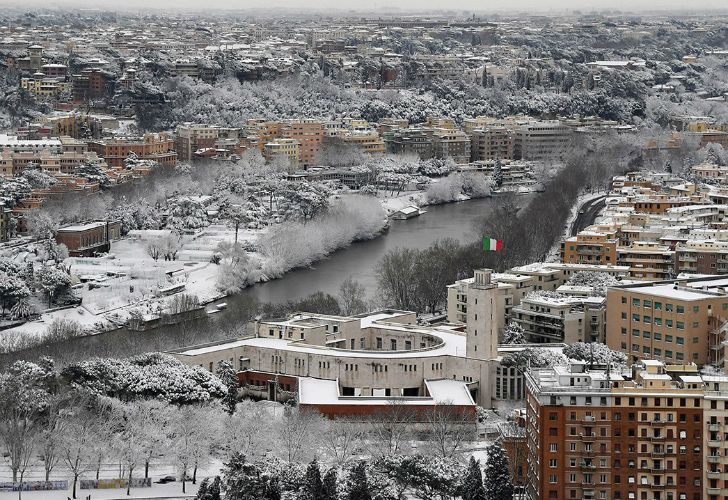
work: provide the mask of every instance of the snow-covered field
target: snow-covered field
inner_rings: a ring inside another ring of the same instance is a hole
[[[211,225],[197,234],[183,237],[182,246],[175,261],[155,260],[145,252],[145,240],[128,238],[113,242],[110,253],[99,258],[81,257],[67,259],[66,264],[71,266],[71,273],[77,277],[94,278],[92,287],[87,283],[77,285],[75,292],[82,297],[82,306],[42,313],[41,318],[5,331],[4,335],[42,335],[55,318],[67,318],[76,321],[90,333],[106,330],[125,323],[133,311],[139,311],[146,315],[152,315],[164,309],[169,297],[157,297],[156,291],[167,286],[184,283],[184,293],[196,296],[201,303],[207,303],[223,296],[216,287],[219,266],[211,262],[211,258],[218,244],[223,241],[234,241],[234,230],[222,225]],[[259,230],[239,230],[238,241],[255,241],[263,231]]]

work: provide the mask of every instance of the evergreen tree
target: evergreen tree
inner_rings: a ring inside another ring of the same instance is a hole
[[[493,178],[496,188],[500,188],[503,183],[503,178],[502,167],[501,163],[500,158],[496,158],[493,169]]]
[[[367,479],[365,467],[365,463],[362,461],[357,464],[351,471],[349,477],[349,489],[348,500],[371,500],[372,498]]]
[[[236,372],[230,362],[226,361],[219,361],[216,374],[227,389],[225,396],[221,399],[223,404],[229,414],[234,414],[237,402],[237,398],[239,383]]]
[[[221,480],[219,476],[215,476],[214,480],[213,480],[208,489],[207,498],[204,500],[221,500]]]
[[[306,472],[304,490],[305,488],[305,498],[308,500],[322,500],[323,496],[323,485],[319,466],[315,458],[308,466]]]
[[[246,462],[244,454],[238,453],[234,453],[229,462],[224,465],[223,472],[224,488],[226,500],[259,500],[262,498],[269,498],[270,490],[270,484],[261,476],[259,468],[253,464]]]
[[[469,463],[468,470],[462,485],[462,500],[486,500],[486,494],[482,478],[482,474],[479,462],[477,461],[471,456]]]
[[[266,490],[265,500],[281,500],[281,496],[280,483],[279,478],[274,476],[269,481],[267,485]]]
[[[323,480],[323,485],[322,496],[323,500],[338,500],[337,475],[337,470],[335,467],[331,467],[326,473]]]
[[[204,478],[200,484],[196,497],[195,496],[196,500],[209,500],[208,492],[209,484],[209,480],[208,478]]]
[[[670,161],[668,160],[665,164],[665,172],[671,174],[672,172],[672,166]]]
[[[494,444],[487,447],[487,457],[485,467],[485,500],[512,500],[513,492],[513,487],[509,472],[508,459],[502,447],[498,444]]]
[[[519,324],[512,321],[503,329],[503,335],[502,344],[526,344],[526,337],[523,328]]]

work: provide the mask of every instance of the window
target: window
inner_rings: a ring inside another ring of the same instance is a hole
[[[549,446],[549,451],[552,452],[557,452],[557,444],[555,443],[551,443]]]
[[[684,306],[678,305],[676,308],[677,315],[678,314],[684,314]]]
[[[640,304],[640,300],[636,298],[633,298],[632,301],[632,305],[635,306],[639,306]]]
[[[671,304],[667,303],[666,305],[665,303],[665,310],[669,312],[672,312],[673,310],[673,304]]]
[[[638,337],[640,336],[640,330],[638,329],[633,329],[632,331],[632,335]]]
[[[652,308],[652,301],[650,300],[644,300],[643,305],[644,308]]]
[[[549,467],[552,468],[557,468],[558,462],[556,459],[550,459],[549,462]]]
[[[684,338],[682,337],[676,337],[676,344],[679,345],[684,345],[685,343]]]
[[[698,313],[700,308],[696,305],[697,306],[693,306],[692,311],[693,309],[693,313]]]
[[[640,320],[640,315],[635,313],[633,313],[632,316],[632,321],[637,322],[641,321]]]
[[[662,310],[662,303],[656,301],[654,304],[654,309],[657,310]]]
[[[377,349],[382,349],[383,345],[383,341],[382,338],[378,337],[376,339],[376,343]]]
[[[391,343],[390,341],[391,346],[391,350],[396,351],[397,349],[397,340],[395,339],[391,339]]]
[[[684,322],[678,321],[676,323],[676,328],[679,330],[684,330]]]
[[[643,316],[643,322],[647,324],[650,324],[652,320],[650,316]]]

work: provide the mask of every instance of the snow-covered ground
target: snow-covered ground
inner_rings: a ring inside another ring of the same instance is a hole
[[[146,315],[152,315],[165,308],[165,304],[172,297],[158,297],[156,293],[160,288],[181,283],[185,284],[183,292],[197,297],[200,303],[210,302],[223,296],[216,287],[219,267],[210,261],[218,244],[223,241],[234,241],[234,230],[222,225],[211,225],[197,234],[183,237],[182,246],[175,261],[154,260],[145,252],[145,240],[126,238],[112,243],[111,251],[106,256],[95,258],[88,257],[68,258],[66,263],[76,277],[95,278],[91,287],[88,283],[78,284],[74,292],[82,297],[82,306],[42,313],[40,319],[6,330],[3,335],[41,336],[55,318],[67,318],[76,321],[90,333],[111,329],[126,322],[133,311],[139,311]],[[255,241],[263,231],[240,229],[238,241]]]
[[[80,480],[77,486],[77,498],[84,499],[90,494],[93,500],[105,500],[129,498],[163,498],[170,500],[188,498],[194,498],[202,478],[219,475],[222,465],[219,461],[213,461],[208,467],[198,472],[196,486],[187,481],[186,488],[186,493],[182,494],[182,485],[180,481],[176,481],[165,484],[154,483],[165,476],[178,476],[175,465],[169,464],[153,464],[150,474],[152,481],[152,487],[131,488],[130,496],[126,496],[126,488],[102,489],[80,489]],[[22,491],[22,498],[30,500],[66,500],[72,496],[73,476],[66,474],[59,464],[58,471],[50,476],[53,481],[64,480],[68,481],[68,489],[49,491]],[[104,479],[119,478],[119,472],[118,465],[110,464],[102,467],[100,478]],[[31,471],[27,474],[26,481],[35,481],[43,479],[42,466]],[[0,482],[10,482],[12,477],[8,468],[4,465],[0,470]],[[0,500],[18,500],[18,492],[0,492]],[[82,479],[95,479],[95,472],[82,475]],[[143,476],[143,466],[133,477],[137,478]]]

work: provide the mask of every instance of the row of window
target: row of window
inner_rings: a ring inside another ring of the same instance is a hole
[[[646,330],[642,331],[633,327],[632,332],[632,337],[642,337],[648,339],[653,339],[656,341],[663,341],[663,332],[652,332]],[[674,338],[676,345],[685,345],[685,338],[680,336],[674,336],[671,334],[664,334],[664,343],[672,343]],[[700,337],[692,337],[692,343],[697,345],[700,341]],[[626,335],[628,330],[624,327],[620,330],[622,335]],[[680,322],[678,322],[678,328],[683,329],[685,325]],[[697,322],[693,324],[697,328]],[[672,327],[672,322],[670,322],[670,327]]]
[[[633,323],[653,324],[659,327],[663,326],[663,318],[654,318],[654,323],[652,317],[648,316],[640,316],[639,314],[633,313],[631,318]],[[667,328],[673,328],[673,324],[677,330],[684,330],[686,324],[682,321],[674,321],[671,319],[664,319],[664,326]],[[621,312],[621,319],[625,321],[627,320],[627,312]],[[698,328],[700,325],[699,321],[696,321],[692,323],[692,328]]]

